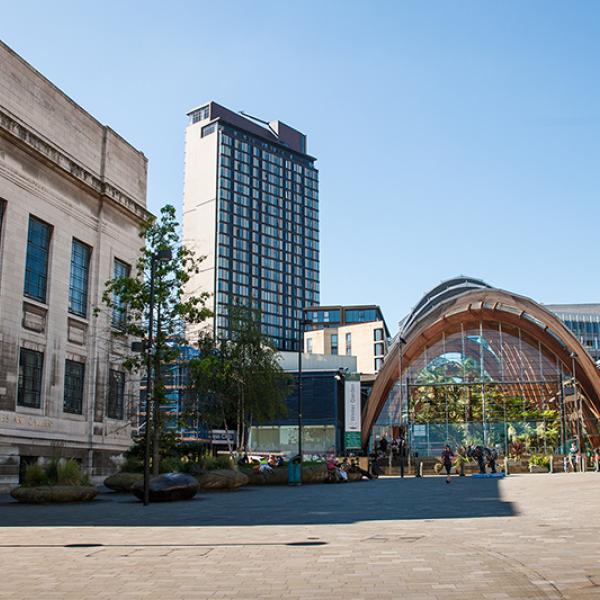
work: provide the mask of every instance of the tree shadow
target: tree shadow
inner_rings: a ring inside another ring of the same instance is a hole
[[[201,492],[192,500],[177,502],[152,504],[146,507],[130,494],[102,493],[93,502],[63,505],[27,505],[18,503],[8,496],[0,496],[0,527],[78,526],[148,526],[152,527],[290,525],[347,524],[361,521],[459,519],[515,516],[517,512],[510,502],[503,501],[500,495],[500,484],[498,479],[453,478],[451,485],[446,484],[444,477],[392,478],[341,484],[316,484],[297,487],[279,486],[246,487],[235,491],[219,492]]]

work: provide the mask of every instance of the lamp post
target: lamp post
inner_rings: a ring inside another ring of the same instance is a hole
[[[302,356],[304,348],[304,338],[305,326],[312,323],[312,321],[305,319],[305,309],[302,309],[302,317],[299,324],[298,365],[298,448],[299,472],[299,480],[298,485],[301,485],[302,479],[303,451],[302,443],[303,441],[303,394],[302,371]]]
[[[156,263],[170,261],[172,257],[171,249],[162,249],[152,254],[150,262],[149,300],[148,319],[148,337],[146,346],[147,356],[146,410],[146,416],[144,460],[143,501],[144,506],[149,505],[150,456],[151,444],[150,428],[151,430],[152,365],[154,338],[154,305],[155,279]]]

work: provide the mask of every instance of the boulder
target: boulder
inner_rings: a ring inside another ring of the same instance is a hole
[[[120,472],[107,477],[104,481],[104,485],[110,489],[119,492],[131,492],[133,488],[139,481],[143,481],[143,474],[137,473]]]
[[[178,473],[166,473],[150,479],[149,486],[149,498],[150,502],[158,502],[184,500],[193,498],[196,494],[199,488],[199,484],[195,477],[186,474]],[[141,500],[144,500],[143,479],[135,484],[132,490],[135,496]]]
[[[52,503],[62,503],[91,501],[97,496],[98,492],[97,488],[93,486],[58,486],[49,486],[29,487],[23,486],[15,488],[10,492],[12,497],[20,502],[33,504]]]
[[[204,490],[217,489],[235,489],[248,484],[249,480],[248,476],[241,472],[231,469],[215,469],[194,475],[199,484],[199,488]]]

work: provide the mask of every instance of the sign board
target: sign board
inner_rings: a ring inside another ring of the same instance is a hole
[[[413,436],[416,437],[426,437],[427,433],[426,431],[426,427],[425,423],[420,425],[416,424],[413,427]]]
[[[347,375],[344,384],[345,423],[345,445],[346,449],[361,447],[361,411],[360,382],[359,375]]]
[[[228,445],[228,443],[235,446],[235,431],[231,430],[220,430],[214,429],[209,431],[209,437],[213,445]]]

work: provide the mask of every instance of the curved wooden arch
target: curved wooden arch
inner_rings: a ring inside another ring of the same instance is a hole
[[[568,373],[572,372],[571,353],[575,353],[575,377],[585,393],[584,418],[600,420],[600,375],[594,361],[572,333],[558,317],[531,299],[502,290],[492,288],[467,292],[436,307],[418,321],[405,336],[405,342],[402,347],[402,371],[410,366],[414,359],[420,356],[427,346],[439,338],[443,332],[453,326],[481,321],[485,323],[513,325],[526,332],[559,358]],[[385,404],[391,389],[400,376],[400,344],[396,343],[390,351],[375,381],[366,407],[363,413],[362,444],[367,447],[372,428]],[[594,435],[592,442],[595,446],[600,445],[600,435]]]

